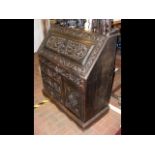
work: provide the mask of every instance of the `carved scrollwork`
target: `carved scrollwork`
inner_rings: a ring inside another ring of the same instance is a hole
[[[86,45],[79,43],[69,40],[66,48],[66,55],[67,55],[76,60],[78,60],[83,59],[86,55],[88,51],[88,47],[87,49]]]
[[[68,40],[64,38],[56,36],[51,36],[48,40],[46,44],[46,48],[47,47],[57,52],[57,53],[61,53],[62,55],[66,55],[68,57],[73,59],[77,61],[78,60],[79,60],[83,59],[86,55],[88,51],[89,50],[87,46],[78,42],[72,41],[73,40]]]
[[[47,47],[53,50],[58,52],[59,53],[64,53],[65,51],[66,43],[66,39],[61,37],[51,36],[48,40],[46,44]]]

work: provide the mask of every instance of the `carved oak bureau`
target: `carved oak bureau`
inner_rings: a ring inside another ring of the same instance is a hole
[[[116,44],[117,34],[116,32],[112,32],[104,36],[80,30],[61,27],[57,26],[53,26],[43,41],[38,51],[41,70],[42,79],[43,83],[43,93],[51,99],[54,103],[80,126],[84,128],[88,126],[91,123],[103,114],[108,111],[108,104],[111,93],[114,70],[114,65]]]

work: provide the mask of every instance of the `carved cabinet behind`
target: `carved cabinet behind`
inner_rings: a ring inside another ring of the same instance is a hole
[[[60,108],[78,124],[82,127],[86,127],[96,119],[106,112],[108,109],[108,101],[110,97],[113,78],[114,64],[115,55],[116,39],[118,34],[115,32],[108,33],[106,36],[92,33],[85,32],[81,30],[65,28],[56,26],[53,26],[39,48],[39,57],[41,69],[42,78],[44,87],[43,92]]]

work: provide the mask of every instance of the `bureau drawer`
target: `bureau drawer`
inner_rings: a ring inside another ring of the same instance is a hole
[[[62,90],[62,88],[61,84],[57,83],[56,81],[51,78],[46,74],[43,72],[42,71],[42,75],[43,83],[44,83],[48,85],[49,85],[50,88],[57,93],[61,94]]]
[[[52,69],[47,66],[43,64],[41,64],[41,72],[47,75],[55,81],[60,84],[62,83],[61,78],[61,76]]]

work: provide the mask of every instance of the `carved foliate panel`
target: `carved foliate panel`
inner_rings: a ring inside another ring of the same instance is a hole
[[[65,83],[65,88],[64,86],[65,90],[65,106],[73,112],[76,116],[81,117],[81,110],[82,100],[82,96],[80,92],[81,91],[77,91],[79,90],[73,87],[75,86],[70,85],[67,83]]]
[[[70,40],[69,40],[67,45],[66,48],[66,55],[69,56],[74,59],[77,60],[83,59],[86,55],[88,51],[88,47],[86,45]]]
[[[47,47],[59,53],[63,53],[61,54],[65,53],[66,45],[67,40],[66,39],[61,37],[51,36],[48,40],[46,44],[46,48]]]
[[[56,36],[51,36],[48,40],[46,44],[46,47],[52,50],[52,52],[60,53],[61,54],[78,62],[79,63],[81,63],[83,59],[84,59],[91,47],[92,46],[86,46],[86,45],[79,42],[70,40],[62,37]]]

